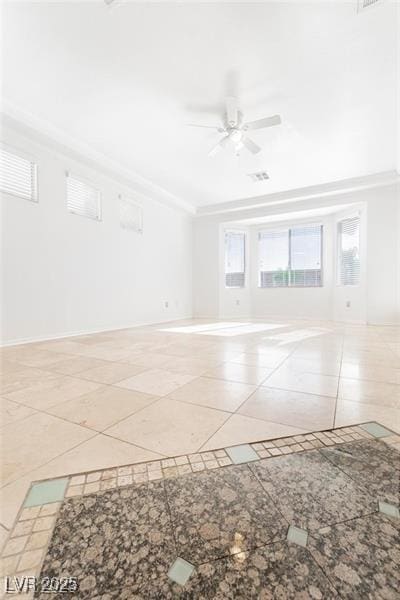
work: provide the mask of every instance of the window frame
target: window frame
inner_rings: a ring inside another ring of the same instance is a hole
[[[65,173],[65,195],[67,212],[71,214],[91,220],[91,221],[100,222],[102,221],[102,192],[91,180],[72,171],[67,170]],[[98,195],[98,213],[96,217],[78,212],[70,209],[68,202],[68,178],[74,179],[79,182],[82,183],[96,191]]]
[[[246,247],[247,243],[247,232],[241,229],[234,229],[230,228],[228,229],[224,229],[224,238],[223,236],[224,244],[224,259],[223,263],[224,279],[224,288],[229,290],[230,289],[245,289],[247,286],[247,251]],[[227,285],[226,280],[227,273],[226,270],[226,238],[227,234],[239,234],[243,235],[243,241],[244,239],[243,248],[243,285],[231,286]]]
[[[15,198],[17,198],[38,204],[39,202],[39,166],[37,161],[34,156],[2,141],[0,141],[0,146],[2,150],[17,157],[30,163],[34,166],[34,170],[35,178],[34,176],[35,185],[34,194],[29,197],[15,192],[10,191],[0,188],[0,193]]]
[[[361,284],[361,278],[362,274],[361,265],[361,250],[362,244],[361,223],[361,219],[362,215],[360,211],[354,212],[344,216],[342,216],[336,220],[336,270],[336,287],[345,288],[358,288]],[[359,228],[358,251],[360,258],[360,266],[359,273],[358,282],[354,284],[346,284],[342,283],[341,278],[341,254],[342,250],[341,243],[341,237],[340,224],[344,221],[353,219],[356,218],[359,220]]]
[[[119,222],[120,228],[126,231],[131,232],[138,234],[143,234],[143,209],[142,205],[135,201],[131,196],[123,194],[118,194],[119,208]],[[140,224],[139,228],[130,227],[122,223],[121,212],[121,207],[124,203],[133,207],[139,210],[140,216]]]
[[[263,227],[257,229],[257,285],[258,289],[307,289],[320,288],[324,287],[324,223],[320,222],[309,222],[296,225],[290,225],[278,227]],[[307,285],[291,284],[291,268],[292,258],[291,254],[292,244],[292,230],[300,227],[320,227],[320,281],[319,285]],[[288,285],[271,286],[262,286],[261,281],[260,256],[259,233],[271,231],[272,232],[285,231],[288,233],[288,266],[287,270],[288,274]]]

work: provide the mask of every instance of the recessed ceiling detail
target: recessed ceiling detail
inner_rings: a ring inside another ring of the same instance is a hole
[[[134,173],[183,202],[190,203],[194,208],[252,199],[255,194],[275,194],[388,171],[396,164],[396,3],[379,0],[379,10],[356,11],[357,2],[159,2],[112,2],[121,9],[110,11],[102,0],[90,2],[4,2],[2,8],[3,33],[2,92],[4,103],[13,108],[12,114],[31,115],[33,124],[45,123],[48,132],[56,131],[107,160],[125,172]],[[244,113],[244,122],[255,122],[269,115],[282,114],[282,125],[243,132],[263,151],[254,154],[244,148],[238,158],[235,151],[222,151],[212,160],[207,155],[225,133],[206,128],[187,127],[188,122],[225,127],[220,118],[226,111],[226,96],[237,98],[237,110]],[[263,171],[268,164],[269,184],[256,186],[247,174]],[[237,81],[227,84],[228,73],[235,72]]]

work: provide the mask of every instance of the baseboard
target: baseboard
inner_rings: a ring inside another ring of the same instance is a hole
[[[7,342],[0,341],[0,348],[25,344],[43,342],[57,340],[70,337],[76,337],[84,335],[98,334],[104,332],[117,331],[125,329],[162,324],[179,320],[189,319],[194,318],[190,315],[186,316],[178,316],[173,318],[169,317],[161,320],[148,322],[137,322],[106,328],[77,330],[50,336],[37,336],[25,338],[19,338],[6,341]]]

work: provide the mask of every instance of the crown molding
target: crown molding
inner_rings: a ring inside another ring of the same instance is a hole
[[[47,122],[17,107],[10,102],[3,99],[1,104],[2,124],[57,152],[78,160],[99,171],[108,177],[130,187],[134,186],[137,191],[161,203],[193,215],[196,213],[196,207],[171,193],[137,173],[99,152],[93,148]]]
[[[204,206],[197,209],[197,216],[207,216],[249,211],[266,207],[270,207],[287,204],[293,204],[297,202],[347,194],[400,183],[400,175],[394,170],[369,175],[342,180],[300,188],[259,196],[253,197],[222,203]],[[230,218],[235,218],[233,214]]]

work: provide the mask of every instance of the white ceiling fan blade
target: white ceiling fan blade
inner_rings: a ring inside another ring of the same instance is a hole
[[[261,148],[254,142],[250,139],[243,136],[241,142],[251,153],[255,154],[261,151]]]
[[[221,127],[217,126],[206,125],[191,123],[186,124],[191,127],[206,128],[208,128],[213,129],[217,131],[222,132],[224,131]]]
[[[208,154],[210,157],[214,156],[222,149],[226,146],[226,144],[230,142],[230,137],[228,136],[226,136],[220,140],[217,145],[212,148]]]
[[[229,95],[226,99],[226,114],[227,122],[231,128],[237,125],[238,119],[238,103],[237,98]]]
[[[251,130],[264,128],[273,126],[281,124],[281,119],[280,115],[276,115],[269,117],[260,119],[250,122],[244,124],[243,129],[247,130]]]

